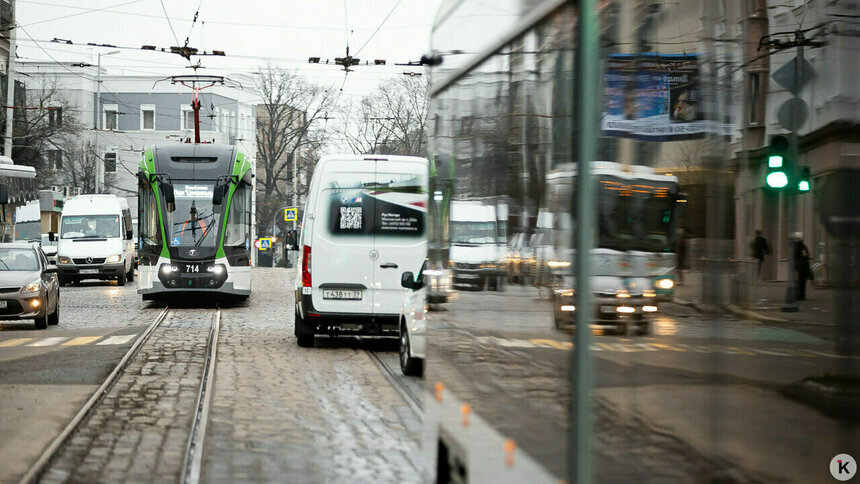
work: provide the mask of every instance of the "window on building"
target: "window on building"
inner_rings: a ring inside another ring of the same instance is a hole
[[[194,130],[194,114],[191,108],[191,106],[186,104],[181,106],[180,130]]]
[[[104,167],[105,173],[112,173],[116,172],[117,164],[117,153],[113,152],[109,152],[104,154]]]
[[[140,106],[140,122],[141,130],[155,130],[155,105],[151,104],[146,104]]]
[[[61,150],[54,149],[46,151],[46,156],[47,166],[49,170],[58,170],[62,169],[63,165],[63,161],[62,156],[63,154]]]
[[[62,107],[48,107],[48,120],[50,125],[55,126],[62,126]]]
[[[114,130],[118,129],[118,104],[104,104],[104,119],[103,128],[106,130]]]
[[[750,73],[749,80],[749,108],[748,123],[751,125],[757,125],[761,123],[760,116],[761,89],[760,82],[760,73]]]
[[[213,119],[215,131],[220,132],[222,132],[222,125],[221,112],[220,108],[216,107],[214,113],[214,119]]]

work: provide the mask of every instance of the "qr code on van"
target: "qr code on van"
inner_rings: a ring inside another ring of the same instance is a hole
[[[362,207],[340,207],[340,229],[353,230],[358,230],[362,229]]]

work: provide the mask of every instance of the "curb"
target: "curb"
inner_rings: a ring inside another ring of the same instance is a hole
[[[724,306],[736,316],[761,322],[770,323],[793,323],[796,321],[764,315],[758,312],[741,308],[733,304],[728,304]]]

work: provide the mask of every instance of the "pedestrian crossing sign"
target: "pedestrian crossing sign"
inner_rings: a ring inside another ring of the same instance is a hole
[[[285,221],[297,221],[297,208],[284,208],[284,217]]]
[[[260,248],[261,250],[265,250],[271,248],[271,238],[260,238]]]

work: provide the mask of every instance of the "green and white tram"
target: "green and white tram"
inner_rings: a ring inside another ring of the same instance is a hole
[[[252,166],[246,155],[233,146],[195,143],[153,146],[146,151],[140,164],[138,176],[139,204],[139,269],[138,292],[145,300],[172,293],[213,293],[247,297],[251,290],[250,260],[251,254]]]

